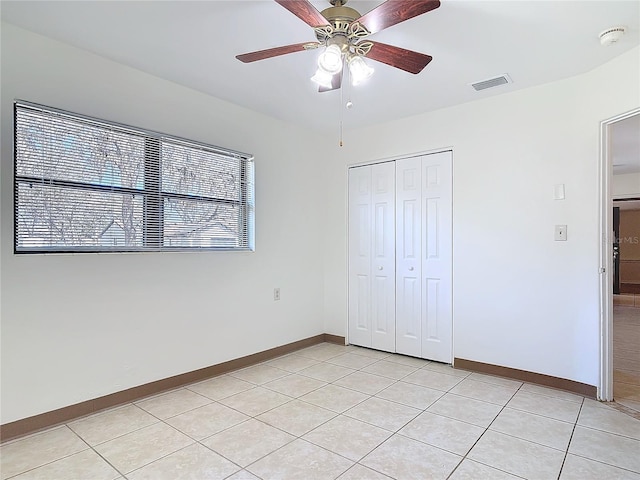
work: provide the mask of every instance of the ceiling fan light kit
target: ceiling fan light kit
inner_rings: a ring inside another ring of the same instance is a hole
[[[320,12],[307,0],[274,0],[313,28],[317,41],[279,47],[238,55],[237,59],[246,63],[291,53],[325,47],[318,59],[318,69],[311,79],[318,84],[320,93],[341,88],[343,67],[346,62],[353,86],[361,83],[373,74],[374,69],[365,62],[364,57],[417,75],[432,60],[431,56],[394,46],[371,41],[365,38],[384,29],[440,7],[440,0],[388,0],[364,15],[345,5],[348,0],[329,0],[332,6]]]
[[[324,52],[319,56],[318,61],[319,68],[328,73],[333,75],[339,72],[342,68],[343,64],[342,51],[340,47],[336,44],[332,44],[327,46]]]
[[[318,85],[326,89],[331,89],[332,85],[333,75],[325,71],[319,67],[315,74],[310,79]]]
[[[352,85],[356,86],[373,75],[374,69],[368,65],[366,63],[360,56],[351,56],[348,60],[348,64]]]

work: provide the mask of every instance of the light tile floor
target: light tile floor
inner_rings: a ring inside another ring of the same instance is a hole
[[[498,377],[457,370],[441,364],[349,346],[320,344],[267,362],[77,420],[40,433],[5,443],[0,448],[1,479],[60,480],[172,479],[287,480],[338,479],[342,480],[411,479],[493,480],[508,479],[640,479],[640,421],[601,403],[572,394]]]

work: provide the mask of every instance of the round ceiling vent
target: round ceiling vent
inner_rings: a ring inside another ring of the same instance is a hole
[[[612,45],[620,40],[623,36],[625,32],[625,27],[620,26],[618,27],[613,27],[606,30],[600,33],[599,37],[600,39],[601,45],[606,46]]]

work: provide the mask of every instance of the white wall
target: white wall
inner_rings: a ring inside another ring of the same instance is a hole
[[[4,423],[323,333],[322,255],[322,183],[308,181],[321,177],[314,139],[305,131],[79,50],[2,23],[2,148],[1,153],[2,275],[2,419]],[[256,159],[256,252],[45,255],[13,255],[12,185],[13,143],[12,100],[17,98],[184,137],[254,154]],[[281,287],[282,301],[273,302],[274,286]]]
[[[334,147],[336,138],[326,138],[326,150],[305,131],[3,23],[2,42],[0,210],[1,222],[2,419],[4,423],[325,332],[346,335],[346,166],[351,164],[447,147],[454,148],[454,356],[597,384],[598,360],[598,222],[597,177],[599,121],[640,105],[638,48],[589,73],[566,80],[345,134],[345,148]],[[12,252],[12,99],[18,98],[253,153],[256,157],[257,249],[255,253],[60,255],[15,256]],[[568,224],[568,243],[553,243],[553,224]],[[566,183],[567,200],[553,201],[552,192],[554,183]],[[272,287],[282,287],[282,301],[272,302]]]
[[[449,147],[454,147],[454,357],[532,371],[595,385],[598,381],[599,349],[598,246],[598,199],[599,121],[640,106],[640,49],[634,49],[595,70],[576,77],[345,134],[345,147],[336,150],[333,162],[328,162],[325,266],[325,322],[327,333],[345,335],[347,303],[346,218],[346,165]],[[553,242],[554,224],[568,224],[568,242]],[[566,184],[566,201],[553,200],[553,184]]]
[[[640,195],[640,173],[628,173],[630,174],[612,175],[611,190],[613,198],[620,198]]]

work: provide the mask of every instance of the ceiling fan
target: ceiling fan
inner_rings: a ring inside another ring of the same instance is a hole
[[[431,56],[399,47],[371,41],[365,38],[384,29],[440,7],[440,0],[388,0],[364,15],[345,5],[348,0],[329,0],[332,6],[320,12],[307,0],[274,0],[302,20],[314,29],[317,42],[300,43],[248,53],[236,56],[238,60],[247,63],[296,52],[326,47],[318,59],[318,69],[312,78],[319,86],[319,92],[335,90],[341,87],[343,74],[343,66],[346,62],[353,85],[359,83],[372,75],[373,69],[365,63],[364,58],[368,58],[414,74],[419,73],[432,60]]]

